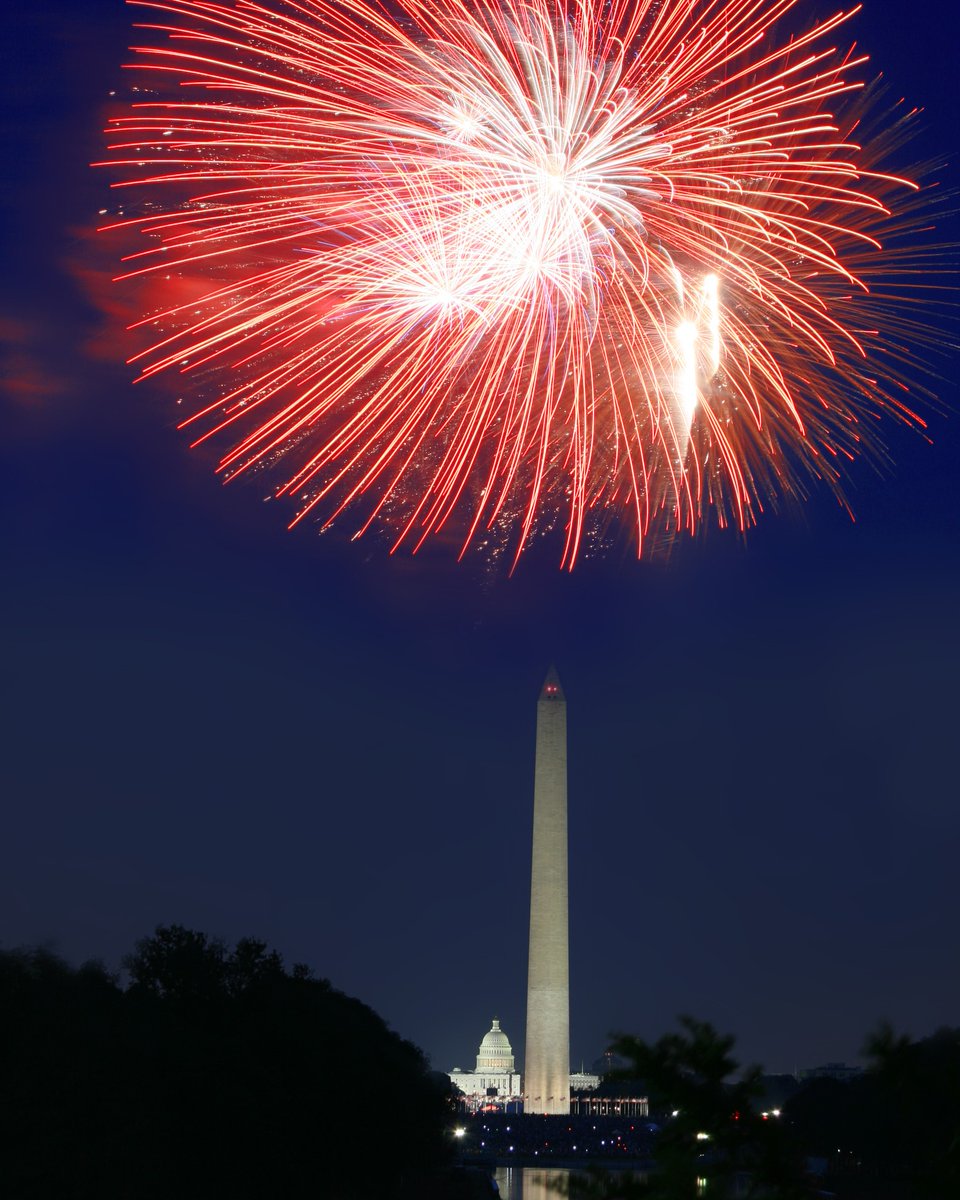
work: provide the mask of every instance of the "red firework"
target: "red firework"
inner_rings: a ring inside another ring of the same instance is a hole
[[[225,445],[220,466],[227,478],[269,467],[296,505],[294,523],[315,512],[325,524],[359,510],[358,533],[377,525],[415,547],[447,527],[467,546],[510,540],[516,556],[535,534],[561,526],[568,568],[592,531],[626,520],[640,552],[650,529],[691,530],[709,513],[744,528],[764,501],[799,492],[806,473],[839,490],[843,464],[861,447],[863,417],[887,411],[913,423],[896,366],[914,326],[895,297],[906,262],[894,236],[916,185],[876,171],[848,112],[864,60],[832,45],[846,12],[803,32],[783,32],[798,0],[522,0],[471,4],[457,0],[273,0],[272,4],[132,1],[164,14],[152,44],[134,50],[159,89],[110,122],[112,165],[134,173],[114,186],[146,188],[147,202],[132,221],[148,241],[121,278],[149,276],[151,344],[134,357],[144,378],[174,370],[193,376],[199,400],[184,424]],[[204,279],[198,295],[170,300],[178,281]]]

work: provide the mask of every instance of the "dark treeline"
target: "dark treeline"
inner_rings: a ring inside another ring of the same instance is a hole
[[[870,1038],[865,1049],[871,1067],[860,1077],[844,1083],[831,1078],[813,1079],[788,1100],[784,1111],[792,1131],[808,1153],[823,1158],[840,1195],[905,1196],[911,1199],[949,1200],[960,1195],[960,1029],[948,1028],[915,1042],[886,1028]]]
[[[314,1196],[324,1200],[442,1200],[486,1192],[450,1167],[453,1100],[448,1079],[430,1072],[422,1052],[389,1030],[372,1010],[297,964],[291,970],[262,942],[246,938],[231,948],[201,933],[174,926],[160,928],[125,960],[126,986],[98,962],[74,968],[44,949],[0,951],[0,1195],[6,1200],[157,1200]],[[640,1080],[659,1128],[649,1144],[658,1167],[644,1182],[621,1175],[574,1181],[572,1194],[609,1199],[692,1200],[704,1194],[729,1195],[747,1179],[766,1200],[794,1200],[824,1193],[876,1200],[949,1200],[960,1195],[960,1030],[945,1030],[916,1043],[882,1030],[868,1045],[869,1070],[849,1083],[819,1078],[794,1091],[790,1081],[741,1070],[731,1055],[733,1039],[686,1017],[679,1031],[650,1044],[627,1036],[614,1043],[624,1071],[612,1086]],[[785,1100],[780,1118],[764,1117],[775,1089]],[[543,1118],[521,1118],[540,1137]],[[517,1146],[528,1134],[516,1129],[509,1140]],[[482,1140],[497,1145],[493,1124]],[[826,1173],[811,1175],[811,1159]]]
[[[233,949],[203,934],[176,926],[160,928],[126,959],[127,986],[97,962],[75,969],[45,950],[0,951],[0,1192],[10,1200],[93,1200],[303,1196],[388,1199],[404,1193],[412,1175],[446,1160],[450,1109],[449,1086],[430,1071],[420,1050],[390,1031],[378,1015],[298,964],[288,971],[279,956],[257,940],[243,939]]]
[[[820,1077],[800,1086],[784,1077],[764,1077],[758,1067],[742,1069],[731,1054],[734,1040],[705,1023],[682,1017],[680,1030],[651,1043],[629,1036],[618,1038],[613,1047],[623,1064],[622,1077],[642,1080],[657,1131],[651,1147],[656,1168],[646,1179],[600,1173],[573,1179],[568,1193],[579,1200],[696,1200],[700,1197],[756,1196],[760,1200],[807,1200],[827,1194],[850,1200],[956,1200],[960,1195],[960,1029],[946,1029],[915,1043],[884,1028],[867,1043],[868,1069],[849,1082]],[[787,1092],[791,1093],[777,1113],[771,1111]]]

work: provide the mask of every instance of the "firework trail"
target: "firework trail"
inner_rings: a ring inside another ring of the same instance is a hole
[[[651,530],[693,530],[707,515],[746,528],[764,503],[801,492],[810,474],[839,491],[843,465],[861,448],[863,424],[885,411],[915,422],[896,374],[912,322],[895,304],[902,251],[885,248],[913,185],[876,171],[848,113],[865,59],[836,47],[847,12],[807,29],[792,26],[797,0],[505,0],[469,4],[460,0],[271,0],[270,4],[134,0],[159,14],[136,58],[149,88],[110,125],[112,165],[128,171],[114,186],[144,188],[139,215],[122,220],[147,238],[121,275],[148,280],[147,346],[134,357],[144,378],[175,370],[193,377],[198,400],[184,425],[223,447],[220,468],[227,477],[270,468],[297,521],[316,513],[325,525],[351,510],[358,533],[377,526],[416,548],[440,530],[454,531],[463,549],[509,539],[515,556],[540,532],[564,529],[563,563],[570,568],[596,528],[627,522],[640,553]]]

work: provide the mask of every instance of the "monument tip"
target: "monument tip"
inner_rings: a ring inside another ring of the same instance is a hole
[[[551,665],[549,669],[541,690],[540,699],[557,700],[562,701],[565,699],[558,675],[555,667]]]

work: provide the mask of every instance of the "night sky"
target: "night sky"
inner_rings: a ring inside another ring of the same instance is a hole
[[[779,1071],[857,1057],[864,1038],[882,1017],[918,1037],[960,1020],[958,718],[960,658],[959,353],[940,360],[942,412],[926,410],[931,440],[889,422],[883,429],[894,465],[882,475],[862,461],[850,473],[854,524],[826,491],[795,512],[768,516],[746,539],[713,529],[657,563],[637,565],[627,548],[560,574],[553,549],[533,553],[512,578],[441,551],[389,558],[381,541],[285,530],[285,511],[243,484],[222,488],[205,453],[189,451],[163,389],[132,388],[123,338],[96,299],[95,212],[107,203],[107,174],[93,172],[107,92],[120,86],[130,15],[117,0],[51,0],[14,6],[11,57],[5,65],[2,330],[2,690],[0,937],[4,946],[47,941],[73,961],[100,956],[110,965],[158,923],[178,922],[232,939],[255,934],[370,1004],[443,1069],[469,1066],[494,1014],[522,1055],[536,695],[552,661],[568,696],[573,1061],[592,1061],[615,1030],[656,1038],[686,1011],[738,1035],[740,1056]],[[959,149],[953,0],[870,1],[853,30],[893,89],[926,108],[926,128],[910,159]],[[938,174],[956,189],[956,164]]]

